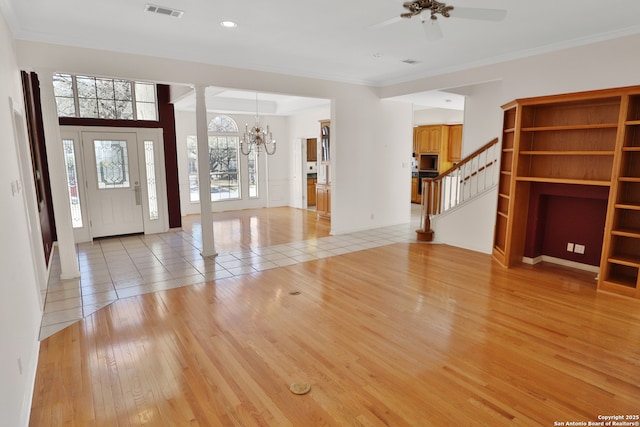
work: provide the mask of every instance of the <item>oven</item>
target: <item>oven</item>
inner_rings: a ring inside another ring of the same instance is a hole
[[[419,171],[418,174],[418,179],[419,177],[418,184],[418,194],[422,194],[422,179],[425,178],[435,178],[439,175],[437,171]]]

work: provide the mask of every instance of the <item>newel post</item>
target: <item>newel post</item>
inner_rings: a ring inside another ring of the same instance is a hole
[[[433,197],[433,180],[423,178],[421,183],[422,187],[422,205],[421,222],[422,228],[415,231],[417,232],[417,241],[432,241],[434,232],[431,230],[430,217],[433,209],[431,204]]]

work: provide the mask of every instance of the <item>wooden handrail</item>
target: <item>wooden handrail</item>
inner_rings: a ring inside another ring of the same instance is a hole
[[[455,165],[449,169],[443,172],[435,178],[423,178],[423,180],[427,179],[436,180],[440,179],[454,171],[461,168],[465,164],[472,160],[479,154],[483,152],[499,141],[499,138],[495,138],[489,142],[478,149],[466,157]]]
[[[423,218],[422,229],[417,230],[418,236],[418,240],[427,241],[431,241],[433,237],[433,232],[430,226],[430,215],[438,214],[443,204],[441,199],[442,181],[443,179],[459,170],[494,145],[498,143],[499,139],[495,138],[490,141],[466,157],[451,168],[434,178],[422,178],[420,184],[422,187],[422,214]],[[497,160],[497,158],[480,167],[475,171],[471,172],[469,176],[460,181],[461,184],[482,172],[480,171],[486,170],[489,166],[494,164]]]

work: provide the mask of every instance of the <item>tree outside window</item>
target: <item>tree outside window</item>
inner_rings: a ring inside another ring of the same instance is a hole
[[[209,166],[211,189],[211,200],[216,201],[240,199],[242,188],[240,183],[239,152],[239,132],[236,122],[228,116],[217,116],[210,121],[208,126]],[[197,167],[197,141],[195,136],[188,136],[187,141],[187,150],[190,202],[199,202],[199,187]],[[249,197],[257,197],[257,168],[255,162],[249,159],[249,181],[247,186]]]

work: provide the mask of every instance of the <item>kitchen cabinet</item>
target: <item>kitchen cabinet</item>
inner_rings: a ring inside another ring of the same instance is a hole
[[[316,184],[316,207],[317,215],[319,219],[324,219],[329,220],[331,217],[331,190],[330,185],[326,184]]]
[[[317,178],[308,178],[307,181],[307,205],[310,206],[315,206],[316,204],[316,190]]]
[[[414,203],[421,203],[421,198],[418,192],[419,185],[420,185],[418,177],[412,177],[411,196],[411,202]]]
[[[452,163],[456,163],[461,160],[462,148],[462,133],[463,125],[453,125],[449,127],[449,136],[448,145],[447,160]]]
[[[427,126],[419,126],[414,129],[414,149],[415,153],[440,153],[444,134],[448,137],[448,129],[442,125],[431,125]]]
[[[438,172],[442,173],[452,167],[453,163],[461,160],[462,131],[463,125],[447,125],[442,124],[434,125],[418,126],[414,128],[414,141],[413,148],[415,157],[420,160],[420,154],[431,154],[438,155]]]
[[[306,140],[307,146],[307,162],[316,162],[317,160],[317,139],[315,138],[310,138]]]

